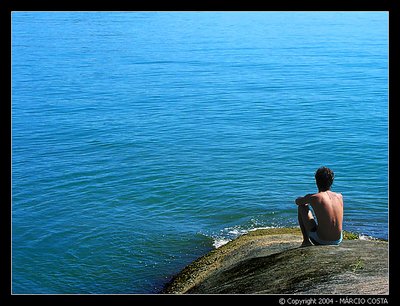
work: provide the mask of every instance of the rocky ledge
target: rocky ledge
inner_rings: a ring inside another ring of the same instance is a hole
[[[185,268],[166,285],[162,293],[213,294],[358,294],[389,294],[388,275],[388,241],[373,239],[360,239],[357,235],[345,232],[343,242],[338,246],[320,246],[300,247],[302,239],[300,230],[296,228],[277,228],[252,231],[201,257]]]

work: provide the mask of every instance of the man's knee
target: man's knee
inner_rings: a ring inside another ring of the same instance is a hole
[[[312,212],[308,205],[304,205],[300,206],[299,204],[298,208],[298,212],[301,217],[302,215],[303,220],[311,221],[311,220],[315,222],[314,219],[313,213]]]
[[[308,214],[310,212],[309,205],[307,204],[305,205],[298,205],[298,212],[302,214]]]

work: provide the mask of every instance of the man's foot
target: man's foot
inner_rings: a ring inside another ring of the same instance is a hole
[[[300,247],[304,247],[313,246],[313,245],[310,240],[303,240],[303,241]]]

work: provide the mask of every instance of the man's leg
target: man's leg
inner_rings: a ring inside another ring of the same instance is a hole
[[[309,238],[308,233],[310,231],[314,228],[316,227],[316,223],[314,219],[313,215],[308,205],[299,205],[298,208],[298,221],[302,232],[303,238],[302,246],[307,246],[312,245]]]

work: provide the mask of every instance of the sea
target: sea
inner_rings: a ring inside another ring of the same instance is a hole
[[[39,12],[14,11],[11,16],[12,62],[11,130],[12,134],[12,265],[12,294],[157,294],[171,278],[193,260],[239,236],[255,229],[298,226],[295,198],[318,191],[313,177],[317,168],[327,166],[336,173],[332,190],[344,194],[344,230],[356,232],[365,237],[388,239],[388,12],[284,12],[226,11]]]

